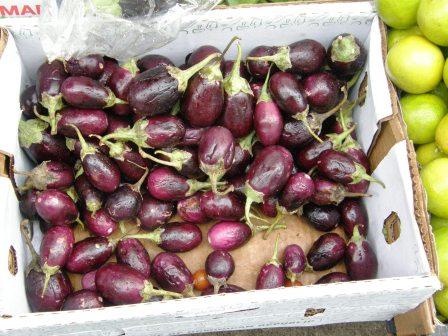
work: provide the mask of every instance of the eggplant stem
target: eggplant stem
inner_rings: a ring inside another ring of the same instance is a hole
[[[350,184],[354,184],[358,183],[362,180],[366,180],[371,182],[380,184],[383,188],[386,188],[385,184],[381,181],[373,177],[366,173],[365,167],[355,162],[355,167],[356,169],[352,176],[353,180]]]
[[[361,193],[345,192],[344,195],[346,197],[369,197],[373,196],[371,194]]]
[[[263,235],[263,239],[266,240],[272,231],[273,231],[280,228],[286,228],[286,225],[279,224],[283,221],[284,217],[285,211],[282,211],[278,205],[277,207],[277,215],[271,224],[268,228]]]
[[[30,263],[35,263],[37,266],[37,264],[40,259],[40,258],[33,245],[31,240],[30,231],[28,228],[29,224],[30,226],[30,221],[27,219],[25,219],[21,221],[20,226],[20,231],[30,252],[32,256],[32,262]]]
[[[272,101],[272,99],[270,95],[267,87],[269,82],[271,70],[272,68],[272,63],[270,66],[264,82],[259,97],[257,101],[257,104],[263,102],[268,102]]]
[[[166,291],[165,290],[155,289],[150,281],[146,280],[145,279],[144,287],[141,293],[142,299],[143,297],[142,302],[147,302],[151,298],[155,296],[159,296],[177,298],[183,298],[183,295],[178,293]]]
[[[57,273],[60,269],[60,267],[58,266],[48,266],[45,262],[44,266],[41,267],[42,271],[45,275],[44,285],[43,286],[41,294],[41,298],[43,298],[44,295],[48,286],[51,276],[52,276]]]
[[[227,45],[221,54],[220,58],[218,59],[222,60],[224,56],[228,51],[233,43],[238,40],[241,40],[241,38],[237,36],[234,36]]]
[[[154,230],[155,231],[144,233],[139,234],[127,235],[126,238],[144,239],[149,240],[153,242],[157,245],[159,245],[162,243],[161,234],[166,230],[163,228],[158,228]]]
[[[254,139],[255,135],[255,131],[253,131],[246,136],[240,139],[239,143],[240,147],[244,150],[246,150],[250,153],[251,157],[253,155],[252,150],[252,148],[255,142]]]
[[[139,193],[142,185],[144,182],[149,172],[149,170],[147,167],[143,169],[145,170],[144,174],[141,177],[136,183],[131,186],[132,187],[130,188]],[[132,162],[133,163],[135,164],[136,163]],[[141,166],[140,167],[141,169]]]
[[[82,231],[85,231],[85,224],[80,220],[79,216],[78,216],[75,221],[80,227]]]
[[[277,234],[277,237],[275,242],[274,251],[271,259],[270,260],[268,264],[278,265],[280,264],[278,258],[278,248],[280,236],[280,234]]]
[[[80,142],[81,146],[81,152],[80,156],[81,160],[82,161],[87,154],[92,154],[96,153],[96,149],[88,144],[87,143],[82,135],[80,131],[75,125],[72,124],[68,125],[74,128]]]
[[[246,58],[246,60],[251,61],[262,61],[271,62],[275,64],[281,71],[285,71],[291,68],[292,66],[289,51],[290,53],[290,49],[289,46],[280,46],[276,54],[263,56],[253,57],[250,56]]]
[[[359,78],[362,72],[362,70],[360,70],[354,74],[352,78],[348,81],[346,85],[347,85],[347,89],[350,89],[355,85]]]

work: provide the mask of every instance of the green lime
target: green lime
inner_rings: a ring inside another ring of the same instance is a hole
[[[426,144],[434,141],[437,126],[444,116],[448,111],[447,105],[438,96],[431,94],[410,95],[403,96],[400,101],[404,120],[407,126],[407,131],[410,139],[416,144]]]
[[[442,53],[438,47],[423,37],[414,35],[402,39],[392,47],[388,53],[386,63],[386,70],[391,80],[401,89],[409,93],[417,94],[421,93],[425,93],[434,89],[442,79],[442,76],[445,60]]]
[[[396,29],[405,29],[417,24],[417,12],[420,0],[375,0],[376,7],[379,14],[382,20],[389,26]]]
[[[444,288],[434,294],[434,300],[438,313],[442,315],[444,317],[448,316],[448,288]]]
[[[448,89],[444,81],[441,81],[434,90],[428,93],[430,93],[434,94],[440,97],[447,105],[448,107]],[[447,74],[448,76],[448,73]]]
[[[441,46],[448,46],[448,0],[421,0],[417,15],[418,24],[421,30],[426,37],[433,42]]]
[[[429,163],[422,168],[421,173],[421,178],[427,194],[428,206],[428,211],[437,216],[443,218],[448,218],[448,158],[439,158]]]
[[[423,36],[423,35],[418,26],[413,26],[413,27],[406,29],[391,29],[388,33],[387,38],[388,50],[389,50],[398,42],[404,38],[410,36],[414,35]]]
[[[448,154],[448,118],[446,115],[440,122],[437,127],[436,129],[435,136],[435,140],[438,147],[446,154]]]
[[[431,216],[430,223],[433,229],[433,231],[442,228],[448,228],[448,219],[446,218],[442,218],[432,215]]]
[[[423,166],[434,160],[438,158],[447,157],[447,155],[442,152],[438,147],[435,142],[431,142],[431,143],[420,145],[416,150],[417,160],[420,165]]]

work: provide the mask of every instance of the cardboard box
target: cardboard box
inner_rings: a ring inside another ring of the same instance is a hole
[[[0,274],[0,316],[0,334],[15,335],[145,335],[171,335],[223,330],[316,325],[344,322],[386,320],[416,307],[440,288],[435,269],[436,259],[414,153],[411,145],[406,138],[398,111],[395,93],[384,72],[385,32],[369,1],[349,3],[286,4],[232,9],[218,9],[201,18],[193,25],[179,34],[179,39],[156,51],[169,57],[177,64],[181,64],[186,53],[201,44],[214,44],[221,49],[233,35],[240,35],[245,52],[260,44],[283,45],[305,38],[313,38],[327,45],[338,33],[351,32],[361,39],[368,50],[368,97],[364,105],[356,109],[354,116],[358,124],[358,138],[364,149],[369,150],[375,176],[386,184],[386,190],[373,184],[369,192],[374,196],[365,200],[370,219],[368,238],[379,257],[378,278],[374,280],[247,292],[162,302],[114,307],[94,310],[30,314],[24,291],[23,271],[28,259],[18,228],[20,217],[15,191],[8,178],[0,178],[0,212],[3,216],[4,230],[0,238],[0,259],[5,267]],[[20,113],[18,98],[21,89],[33,80],[37,67],[44,59],[37,37],[36,19],[32,18],[15,30],[11,26],[9,37],[2,35],[5,46],[0,62],[2,102],[6,120],[0,125],[0,149],[5,153],[3,175],[9,175],[12,162],[21,170],[31,167],[17,140],[17,129]],[[383,233],[384,222],[394,211],[401,222],[401,232],[399,238],[391,244],[386,243]],[[11,258],[13,246],[18,273],[7,271],[6,266]],[[263,256],[251,256],[251,261],[267,260]],[[252,239],[244,248],[255,247],[256,240]],[[295,242],[302,244],[300,236]],[[292,237],[282,237],[283,242]],[[36,231],[36,244],[39,237]],[[357,92],[359,85],[352,91]]]

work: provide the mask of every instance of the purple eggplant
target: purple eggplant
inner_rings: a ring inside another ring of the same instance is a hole
[[[350,197],[362,197],[369,196],[368,194],[358,193],[353,193],[348,191],[344,185],[335,182],[324,178],[320,176],[317,176],[314,178],[315,192],[311,198],[312,202],[318,205],[331,205],[329,204],[339,205],[345,198]]]
[[[102,73],[99,77],[98,80],[101,84],[106,85],[108,84],[108,80],[109,80],[113,72],[118,66],[118,62],[114,59],[105,56],[103,59],[104,59],[104,68]]]
[[[208,128],[198,128],[186,127],[184,136],[182,140],[179,144],[181,146],[193,146],[198,145],[202,137],[202,136],[207,129]]]
[[[190,271],[180,257],[173,253],[167,252],[161,252],[152,260],[152,273],[154,278],[163,289],[181,294],[187,296],[193,296],[193,277]]]
[[[260,210],[262,214],[268,217],[273,218],[277,217],[278,213],[278,203],[279,201],[277,196],[265,196],[262,203],[261,202]]]
[[[346,247],[344,239],[336,233],[330,232],[332,233],[327,233],[319,237],[313,244],[307,255],[307,259],[309,265],[313,271],[321,271],[329,269],[336,265],[340,261],[343,259],[345,253]]]
[[[353,235],[347,245],[345,257],[345,263],[347,270],[347,272],[351,279],[356,280],[361,280],[372,279],[376,277],[378,268],[378,261],[375,252],[370,245],[359,232],[356,225],[353,230]]]
[[[282,266],[277,257],[278,253],[278,249],[279,235],[277,237],[272,258],[262,267],[258,275],[255,288],[258,290],[263,289],[269,289],[281,287],[285,285],[285,273]]]
[[[197,247],[202,241],[202,231],[194,224],[184,222],[186,223],[171,223],[161,228],[159,228],[151,232],[142,233],[133,235],[129,235],[126,237],[131,238],[146,239],[150,240],[166,251],[176,253],[189,251]]]
[[[205,269],[207,276],[208,281],[213,285],[214,289],[214,293],[217,294],[222,286],[225,286],[227,281],[232,275],[234,273],[235,267],[234,261],[230,253],[224,251],[218,250],[210,253],[207,257],[205,263]]]
[[[107,211],[103,209],[98,209],[95,213],[85,210],[83,214],[83,220],[87,229],[96,236],[103,237],[107,237],[111,235],[115,231],[117,227],[117,222],[112,218],[108,215]]]
[[[71,198],[66,193],[56,189],[47,189],[47,190],[40,192],[37,197],[35,204],[37,214],[46,222],[54,226],[68,226],[79,219],[78,218],[79,214],[75,204]]]
[[[92,54],[78,58],[72,58],[65,62],[65,68],[68,73],[72,76],[84,76],[89,77],[95,79],[99,78],[102,74],[104,70],[104,58],[100,55],[96,54]]]
[[[341,151],[345,153],[350,157],[357,163],[363,166],[368,174],[371,170],[369,159],[363,150],[362,149],[359,143],[350,135],[345,140],[340,149]]]
[[[233,188],[233,192],[237,194],[240,197],[244,197],[245,183],[245,177],[244,175],[240,175],[229,179],[228,181],[229,185]]]
[[[284,251],[284,260],[283,265],[285,272],[286,277],[293,283],[295,283],[298,277],[305,269],[307,261],[305,254],[303,250],[300,246],[295,244],[291,244],[286,247]]]
[[[101,192],[94,187],[89,181],[84,173],[76,178],[74,186],[77,194],[82,203],[83,207],[94,215],[101,208],[103,200],[103,196]]]
[[[169,201],[164,201],[158,200],[153,198],[146,194],[143,198],[142,204],[137,216],[137,218],[141,227],[146,230],[153,230],[167,223],[172,216],[174,212],[174,204]]]
[[[68,77],[63,83],[61,87],[61,92],[65,101],[72,106],[83,109],[101,109],[110,107],[116,104],[123,104],[124,102],[116,97],[114,93],[107,87],[91,78],[83,76],[76,76]]]
[[[223,116],[222,120],[223,126],[229,130],[235,138],[245,137],[250,133],[253,127],[254,99],[252,91],[249,84],[246,79],[240,76],[239,71],[239,63],[241,60],[242,51],[241,46],[237,44],[238,51],[237,58],[231,71],[230,75],[224,78],[223,82],[224,92],[225,90]]]
[[[258,62],[262,61],[267,62],[272,62],[282,71],[287,71],[302,75],[309,74],[316,72],[324,65],[326,53],[325,48],[317,41],[309,39],[304,39],[291,44],[288,46],[276,47],[276,52],[269,55],[257,57],[250,56],[246,59],[250,62]]]
[[[128,94],[130,85],[133,79],[138,72],[137,66],[134,60],[130,59],[129,61],[115,69],[112,74],[108,81],[108,85],[117,98],[124,101],[127,101]],[[128,104],[116,104],[110,108],[116,115],[125,116],[131,114],[131,110]]]
[[[251,89],[253,93],[255,101],[256,99],[257,101],[260,97],[263,85],[263,82],[251,82],[250,85]]]
[[[141,273],[126,265],[122,265],[114,263],[108,263],[99,269],[97,272],[95,281],[97,290],[102,297],[109,302],[115,305],[132,304],[146,302],[150,301],[155,296],[163,296],[175,298],[179,298],[183,297],[177,293],[155,289],[150,281],[145,278]]]
[[[367,235],[368,227],[368,217],[367,212],[362,202],[358,199],[346,199],[340,204],[339,208],[341,213],[342,221],[342,226],[346,234],[350,239],[352,236],[354,227],[357,226],[359,234],[365,237]]]
[[[223,221],[215,224],[209,229],[208,234],[208,241],[211,247],[215,250],[231,251],[241,246],[247,242],[251,236],[252,232],[251,228],[247,225],[243,223],[239,222],[227,221]]]
[[[283,118],[277,105],[273,100],[268,90],[268,86],[270,75],[270,71],[268,73],[255,107],[254,118],[254,126],[257,137],[264,146],[275,145],[280,141],[284,124],[283,123]]]
[[[367,193],[370,183],[370,182],[366,180],[362,180],[359,182],[346,185],[347,192],[348,191],[354,193]]]
[[[126,128],[130,127],[130,123],[128,119],[128,118],[122,116],[118,116],[110,114],[108,116],[107,114],[108,123],[108,127],[106,131],[107,134],[116,132],[119,128]]]
[[[138,60],[137,61],[137,65],[140,71],[142,72],[144,71],[153,69],[160,66],[174,66],[173,62],[166,57],[161,55],[152,54],[144,56]]]
[[[334,76],[327,72],[321,72],[310,75],[303,82],[304,91],[305,91],[308,102],[312,109],[318,112],[325,112],[337,106],[342,97],[341,84]]]
[[[215,126],[208,129],[203,135],[199,144],[198,152],[198,156],[201,170],[209,176],[213,192],[220,193],[218,190],[218,182],[230,168],[233,162],[235,147],[234,139],[231,132],[226,128],[219,126]],[[224,192],[224,193],[229,191],[229,189]]]
[[[292,149],[307,145],[309,143],[313,140],[313,136],[309,131],[307,125],[302,121],[291,118],[287,118],[285,121],[280,140],[280,144],[290,149]]]
[[[194,50],[193,52],[189,54],[187,60],[186,58],[186,63],[188,67],[190,67],[202,61],[209,56],[213,54],[221,54],[221,51],[217,48],[213,46],[209,45],[203,45]]]
[[[147,251],[140,241],[134,238],[122,238],[118,243],[115,252],[117,258],[117,262],[128,266],[138,271],[147,279],[149,278],[151,271],[151,264],[149,255]]]
[[[351,157],[344,153],[332,150],[327,150],[320,154],[317,164],[317,170],[323,175],[332,180],[346,185],[359,183],[360,181],[365,180],[378,183],[384,187],[383,183],[367,174],[365,168],[360,164],[355,162]]]
[[[83,136],[98,135],[105,133],[108,128],[108,119],[106,114],[103,110],[95,109],[82,109],[70,107],[65,107],[59,111],[57,118],[57,133],[70,138],[77,138],[76,132],[73,128],[72,125],[76,126],[80,131]]]
[[[264,79],[267,75],[269,71],[270,67],[270,63],[268,61],[260,60],[250,60],[251,57],[268,57],[274,55],[277,51],[277,47],[265,46],[258,46],[250,51],[248,55],[246,63],[247,65],[247,69],[251,76],[257,79]]]
[[[329,273],[321,277],[316,283],[317,284],[326,284],[331,283],[344,282],[351,281],[350,277],[345,273],[339,272],[331,272],[333,273]]]
[[[61,310],[65,311],[72,310],[78,310],[100,308],[104,307],[103,300],[96,292],[89,290],[83,289],[78,291],[74,292],[67,296],[61,309]]]
[[[163,201],[177,201],[192,195],[201,189],[210,188],[211,184],[208,182],[200,182],[196,180],[186,178],[176,173],[172,168],[164,167],[157,167],[151,171],[148,177],[146,187],[151,196]]]
[[[116,143],[117,146],[112,146],[109,155],[114,158],[114,160],[119,169],[128,182],[136,182],[142,178],[145,174],[146,170],[150,168],[149,162],[141,155],[139,151],[133,149],[126,144],[123,144],[123,147],[119,146],[123,143]],[[118,148],[117,153],[112,150],[116,148]]]
[[[27,119],[31,118],[35,118],[37,114],[42,114],[43,110],[42,106],[39,102],[39,99],[36,91],[36,87],[37,86],[33,85],[26,88],[20,95],[20,106],[23,116]]]
[[[361,42],[356,37],[351,34],[340,34],[331,43],[327,53],[328,64],[333,72],[341,79],[348,80],[361,70],[366,61],[367,55],[366,51]]]
[[[291,174],[293,165],[293,160],[290,152],[281,146],[273,145],[264,148],[255,158],[246,175],[246,188],[245,193],[246,197],[245,214],[246,221],[253,231],[255,228],[250,218],[254,216],[251,212],[251,207],[252,203],[262,203],[265,196],[271,196],[277,194],[284,186],[288,180]]]
[[[228,293],[232,293],[245,291],[246,290],[238,286],[230,284],[226,284],[226,285],[219,288],[218,294]],[[203,296],[215,294],[214,292],[214,288],[215,287],[211,286],[209,287],[201,293],[201,296]]]
[[[320,231],[327,232],[331,231],[339,225],[341,217],[337,207],[333,205],[325,205],[321,206],[311,203],[304,205],[304,215],[307,219],[311,225],[311,226]]]
[[[245,172],[252,158],[252,147],[254,143],[254,138],[255,132],[251,132],[250,134],[243,138],[239,139],[238,143],[235,144],[234,155],[233,161],[231,166],[225,175],[225,178],[233,177],[239,175],[243,172]]]
[[[104,207],[109,216],[114,220],[118,222],[123,221],[129,220],[135,218],[140,210],[143,199],[140,190],[141,186],[144,182],[146,178],[149,171],[147,168],[146,171],[139,181],[132,185],[130,184],[124,184],[119,187],[112,193],[107,197]]]
[[[67,272],[83,274],[98,268],[106,262],[113,253],[114,246],[113,242],[104,237],[89,237],[74,244],[73,250],[66,264]]]
[[[25,218],[32,220],[32,219],[36,219],[37,215],[36,207],[35,204],[38,194],[39,193],[35,190],[29,190],[20,196],[19,207],[20,211]]]
[[[177,204],[177,213],[181,219],[187,222],[198,224],[206,223],[209,219],[204,211],[201,206],[201,193],[196,193],[196,194],[181,200]]]
[[[97,270],[92,270],[94,271],[91,271],[82,275],[81,282],[82,288],[85,289],[93,291],[96,291],[95,279]]]
[[[169,112],[180,98],[182,93],[187,89],[188,81],[193,76],[210,62],[220,56],[219,52],[210,55],[200,62],[185,70],[180,69],[170,65],[157,67],[143,72],[135,77],[129,88],[128,99],[129,104],[133,112],[142,116],[153,116],[159,114],[164,114]]]
[[[64,138],[56,135],[52,135],[47,131],[48,125],[46,122],[36,119],[30,119],[28,120],[20,120],[19,125],[19,141],[20,145],[34,162],[38,163],[49,160],[59,161],[67,163],[72,163],[72,158],[70,152],[65,143]]]
[[[298,82],[295,76],[289,73],[283,72],[278,72],[273,75],[269,81],[269,89],[275,102],[282,111],[288,115],[296,118],[302,114],[308,114],[308,104],[306,94],[304,88],[300,82]]]
[[[118,168],[114,162],[107,156],[100,152],[92,146],[87,143],[77,128],[75,127],[82,149],[81,150],[80,157],[85,175],[91,184],[98,190],[108,193],[112,192],[117,189],[120,183],[120,173]]]
[[[229,193],[225,195],[220,195],[216,194],[211,191],[207,191],[202,194],[200,201],[200,206],[206,217],[214,220],[229,221],[237,221],[241,219],[244,215],[244,206],[240,198],[234,193]]]
[[[285,208],[289,212],[294,212],[301,208],[304,204],[310,200],[314,193],[315,189],[314,183],[311,177],[307,174],[302,172],[298,172],[298,173],[291,175],[288,180],[281,193],[281,196],[279,200],[279,204]]]
[[[65,70],[64,65],[60,60],[55,60],[49,63],[45,61],[39,68],[37,72],[36,85],[36,91],[41,105],[47,109],[50,122],[51,133],[54,135],[56,126],[56,112],[64,106],[61,92],[63,83],[68,76],[67,72]]]
[[[27,176],[24,185],[19,189],[24,190],[36,189],[38,190],[55,189],[65,189],[70,187],[74,181],[74,176],[72,168],[68,165],[64,163],[55,161],[45,161],[28,172],[21,172],[15,171],[16,174],[24,175]]]

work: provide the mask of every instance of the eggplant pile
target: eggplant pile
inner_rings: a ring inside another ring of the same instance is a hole
[[[121,64],[107,56],[95,55],[64,61],[46,62],[39,67],[36,83],[21,94],[22,119],[19,126],[19,144],[37,166],[29,172],[15,172],[26,176],[21,192],[20,209],[25,218],[20,229],[33,257],[26,273],[26,291],[32,311],[46,311],[83,309],[194,296],[194,288],[204,295],[242,291],[240,287],[227,283],[235,269],[235,261],[229,251],[239,248],[260,231],[266,236],[273,231],[286,228],[284,217],[289,214],[303,215],[312,227],[324,233],[306,254],[298,244],[285,247],[283,262],[278,261],[278,238],[274,255],[261,269],[253,287],[260,289],[301,284],[296,278],[303,272],[327,270],[344,260],[348,273],[329,273],[317,283],[375,278],[377,266],[375,253],[366,240],[368,217],[359,198],[366,196],[369,182],[379,182],[369,175],[371,166],[357,141],[351,111],[358,102],[346,99],[353,81],[364,65],[367,56],[362,45],[353,35],[345,34],[336,37],[327,50],[319,42],[307,39],[285,46],[259,46],[243,61],[241,44],[236,41],[237,59],[224,61],[224,54],[234,41],[223,52],[212,46],[201,46],[188,55],[184,64],[177,67],[165,56],[151,55]],[[198,225],[214,221],[207,234],[208,242],[214,251],[208,256],[203,269],[192,274],[182,259],[182,254],[199,246],[204,238]],[[31,243],[30,227],[35,220],[40,221],[43,238],[38,253]],[[82,274],[82,289],[74,292],[66,273]],[[149,241],[164,250],[151,260],[142,240]],[[75,241],[74,225],[79,225],[89,233],[87,238]],[[341,224],[350,242],[332,230]],[[139,229],[131,235],[124,227],[132,222]]]

